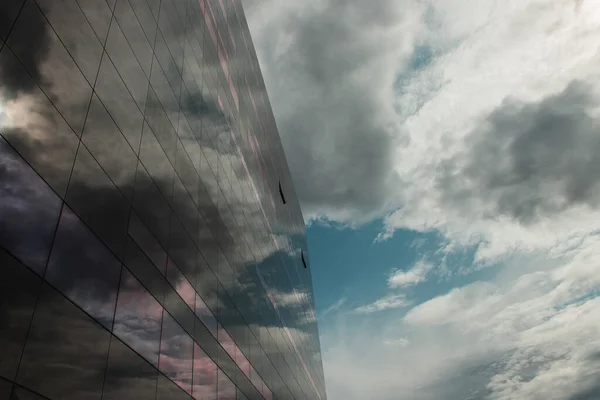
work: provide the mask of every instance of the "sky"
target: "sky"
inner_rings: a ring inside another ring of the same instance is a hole
[[[600,3],[592,0],[378,0],[309,0],[298,2],[279,0],[246,0],[246,13],[282,141],[306,222],[328,396],[329,400],[376,399],[556,399],[589,400],[600,398],[600,175]]]

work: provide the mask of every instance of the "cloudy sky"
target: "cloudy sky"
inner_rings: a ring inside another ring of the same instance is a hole
[[[600,87],[600,2],[592,0],[309,0],[298,2],[279,0],[247,0],[246,11],[277,122],[307,224],[328,394],[329,399],[557,399],[590,400],[600,398]]]

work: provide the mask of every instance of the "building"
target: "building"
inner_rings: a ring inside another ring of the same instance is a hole
[[[10,0],[0,4],[0,399],[106,400],[119,399],[326,399],[303,221],[251,41],[240,0]]]

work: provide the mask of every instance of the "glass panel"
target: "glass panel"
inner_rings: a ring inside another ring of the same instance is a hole
[[[217,326],[218,332],[218,340],[221,345],[234,361],[236,360],[236,345],[231,337],[219,322]]]
[[[10,382],[1,378],[0,379],[0,400],[9,400],[11,394],[11,390],[13,385],[12,382]]]
[[[180,387],[187,392],[191,393],[193,355],[193,342],[183,329],[168,313],[164,313],[163,320],[159,366],[159,370]]]
[[[183,390],[170,380],[163,375],[159,373],[156,395],[156,400],[190,400],[191,396],[189,395]]]
[[[127,199],[131,199],[133,187],[133,182],[137,164],[137,159],[133,149],[129,145],[125,138],[121,133],[111,117],[96,95],[94,95],[91,103],[82,138],[84,144],[112,181],[119,189]]]
[[[218,369],[218,400],[236,400],[236,388],[235,386],[222,370]]]
[[[36,0],[37,3],[66,48],[77,64],[87,79],[90,84],[94,83],[97,74],[102,52],[102,46],[94,31],[88,22],[84,14],[76,1],[72,0]]]
[[[197,248],[182,225],[177,217],[174,214],[171,220],[171,236],[170,240],[169,253],[178,265],[183,273],[192,281],[196,281],[197,267]]]
[[[159,241],[163,248],[168,248],[170,227],[171,210],[168,203],[159,189],[149,175],[143,165],[139,162],[135,184],[133,203],[133,207],[137,212],[143,222]],[[162,254],[162,252],[152,244],[148,237],[148,245],[157,253],[156,257],[162,259],[167,256]],[[159,268],[164,271],[166,264],[166,257]],[[155,259],[155,263],[161,260]]]
[[[135,13],[128,0],[123,0],[116,3],[115,14],[115,18],[133,51],[137,60],[144,71],[146,76],[150,76],[150,67],[152,59],[152,48],[144,33],[142,27],[138,21]]]
[[[168,77],[178,74],[175,65],[161,64],[155,56],[150,81],[156,95],[167,115],[172,127],[178,127],[179,99],[179,95],[180,91],[179,86],[175,87],[170,84]],[[157,35],[157,42],[155,50],[157,57],[162,53],[166,53],[169,61],[171,60],[169,51],[165,48],[165,44],[162,40],[162,34]],[[178,80],[172,79],[175,80],[174,84],[177,84]]]
[[[166,272],[166,253],[160,244],[152,234],[146,227],[135,212],[132,212],[130,217],[129,234],[135,241],[149,258],[158,270],[164,275]]]
[[[113,333],[156,367],[158,364],[163,308],[150,293],[145,290],[139,282],[127,269],[123,269],[114,323]]]
[[[153,15],[146,0],[129,0],[129,2],[134,11],[139,22],[144,32],[147,39],[151,46],[154,46],[157,25]]]
[[[154,135],[152,130],[148,129],[148,125],[144,123],[144,129],[140,153],[140,159],[146,169],[152,177],[157,186],[160,188],[163,195],[169,202],[171,201],[172,193],[174,170],[161,145]]]
[[[218,335],[218,324],[217,319],[202,299],[196,294],[196,299],[195,312],[196,316],[200,319],[207,329],[212,333],[216,339]]]
[[[34,274],[0,247],[0,262],[2,278],[0,282],[0,327],[0,349],[2,349],[2,357],[0,357],[0,375],[12,380],[15,376],[33,313],[36,301],[41,284],[41,279]]]
[[[140,110],[144,111],[147,94],[148,84],[148,80],[136,58],[129,44],[118,23],[112,23],[110,29],[106,45],[106,51],[132,96],[136,102]]]
[[[194,331],[194,314],[192,311],[176,292],[169,286],[168,286],[165,293],[164,303],[163,304],[165,308],[186,331],[191,335]]]
[[[103,328],[56,291],[48,286],[44,285],[31,326],[17,378],[17,382],[49,398],[69,400],[100,400],[109,347],[110,333]]]
[[[142,129],[143,115],[122,80],[109,57],[103,57],[103,58],[95,88],[96,92],[132,148],[137,152],[139,148]]]
[[[183,275],[172,260],[169,257],[167,264],[167,279],[183,300],[187,303],[190,308],[194,309],[195,295],[195,290],[189,282]]]
[[[167,283],[165,279],[135,242],[129,237],[127,247],[125,258],[125,264],[127,267],[133,274],[159,302],[163,301]]]
[[[109,25],[111,18],[111,10],[105,1],[91,0],[77,0],[78,3],[92,27],[101,43],[104,44],[108,31]]]
[[[103,392],[102,400],[116,400],[129,399],[154,400],[156,396],[156,391],[158,371],[157,370],[119,340],[113,337],[111,341],[105,382]]]
[[[58,221],[62,201],[8,144],[1,136],[0,138],[0,244],[11,252],[36,272],[43,275],[56,225]]]
[[[111,329],[112,325],[120,271],[120,263],[117,259],[81,221],[69,208],[65,207],[61,216],[45,279],[57,288],[76,304],[103,324],[107,329]]]
[[[11,48],[37,83],[51,99],[58,110],[77,134],[81,133],[92,89],[71,57],[57,36],[48,24],[41,11],[33,1],[27,1],[23,8],[7,42]]]
[[[197,242],[199,214],[195,204],[187,190],[177,174],[176,174],[174,179],[173,202],[173,208],[175,212],[184,225],[188,235],[190,236],[195,243]]]
[[[192,394],[195,399],[206,400],[217,400],[217,381],[218,383],[217,369],[216,365],[197,344],[194,344],[194,355],[193,378]]]
[[[6,45],[0,54],[0,90],[4,97],[0,119],[0,133],[21,155],[49,184],[60,196],[64,196],[73,164],[78,143],[77,137],[14,56]]]
[[[5,40],[8,33],[18,15],[24,1],[25,0],[14,0],[12,1],[3,1],[0,5],[0,39]]]
[[[120,257],[123,253],[125,245],[125,238],[127,230],[130,207],[128,203],[84,146],[82,145],[79,150],[66,198],[67,203],[90,227],[112,251]]]
[[[160,143],[169,160],[173,163],[175,162],[176,141],[177,136],[173,126],[169,120],[157,96],[159,96],[151,86],[148,91],[148,95],[147,106],[145,116],[151,129]]]
[[[47,400],[47,399],[22,387],[15,387],[10,398],[12,400]]]

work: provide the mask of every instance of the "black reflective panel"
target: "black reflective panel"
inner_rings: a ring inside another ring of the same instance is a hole
[[[22,387],[16,387],[13,389],[12,394],[10,398],[10,400],[47,400],[47,398],[33,392]]]
[[[236,387],[227,376],[224,372],[219,369],[218,372],[218,400],[236,400]]]
[[[114,253],[121,257],[124,248],[124,243],[127,230],[130,206],[126,200],[84,146],[80,146],[67,194],[66,201],[73,209],[91,228]]]
[[[31,75],[35,83],[39,84],[49,98],[76,133],[80,135],[92,90],[80,70],[46,20],[42,12],[34,1],[27,1],[24,6],[17,20],[7,43]]]
[[[158,361],[160,342],[163,308],[158,302],[140,283],[127,269],[123,269],[113,329],[113,333],[152,364],[158,367]]]
[[[117,2],[115,10],[115,18],[135,55],[135,57],[147,76],[150,76],[150,69],[152,58],[152,47],[153,41],[149,42],[139,21],[129,1],[127,0]]]
[[[64,196],[75,157],[78,141],[77,137],[54,107],[41,91],[6,45],[0,54],[0,93],[10,101],[4,103],[0,121],[0,133],[46,181],[59,195]]]
[[[163,320],[160,354],[159,370],[186,392],[191,394],[193,354],[193,342],[191,338],[183,329],[168,313],[164,313]]]
[[[170,380],[163,375],[159,373],[156,394],[156,400],[190,400],[193,398],[182,389]]]
[[[130,218],[130,221],[128,233],[140,247],[158,270],[164,275],[166,272],[166,260],[167,256],[166,253],[160,244],[149,230],[141,221],[136,212],[132,211]]]
[[[0,5],[0,38],[3,42],[6,38],[9,31],[13,25],[24,2],[24,0],[14,0],[10,1],[3,1]]]
[[[126,198],[130,200],[133,187],[134,176],[136,171],[137,159],[134,151],[120,131],[107,111],[96,95],[94,95],[91,103],[82,138],[84,144],[112,181]]]
[[[2,352],[0,359],[0,375],[9,379],[14,379],[23,349],[41,284],[41,279],[34,274],[0,247],[0,273],[2,277],[0,281],[0,348]]]
[[[48,286],[44,285],[34,316],[16,381],[21,384],[49,398],[71,400],[95,400],[100,399],[109,347],[110,333],[93,320],[56,291]]]
[[[46,273],[45,279],[63,293],[76,304],[103,324],[107,329],[111,329],[112,325],[121,265],[116,258],[67,206],[62,213]]]
[[[140,109],[144,111],[147,94],[148,84],[148,80],[145,74],[118,23],[112,23],[110,29],[106,45],[106,51],[135,101]]]
[[[11,390],[13,385],[12,382],[8,381],[4,379],[0,378],[0,400],[9,400],[11,394]]]
[[[137,152],[139,148],[142,129],[143,115],[118,73],[110,58],[105,55],[102,61],[95,89],[98,95],[132,148]]]
[[[16,152],[0,136],[0,244],[11,252],[36,272],[42,275],[47,261],[62,202],[61,200]]]
[[[165,279],[143,251],[132,238],[128,238],[127,248],[124,262],[127,267],[133,274],[159,302],[163,301],[165,290],[167,284]]]
[[[102,45],[93,29],[76,0],[36,0],[37,3],[66,48],[77,64],[90,84],[94,83],[98,69],[102,52]]]
[[[217,400],[217,384],[218,382],[217,367],[213,360],[196,344],[194,344],[194,353],[193,376],[192,394],[195,399],[210,400]]]
[[[157,381],[158,371],[133,351],[116,338],[111,339],[110,349],[103,392],[102,400],[123,400],[127,399],[154,400],[156,396]]]
[[[169,244],[170,220],[172,212],[167,201],[155,183],[148,174],[143,165],[139,162],[135,184],[133,203],[133,207],[141,219],[163,248],[168,248]],[[148,244],[153,250],[155,247],[148,238]],[[162,265],[163,272],[166,264],[166,256]],[[162,258],[162,254],[157,254],[157,257]],[[155,263],[159,261],[153,257]],[[160,269],[161,266],[157,265]]]

